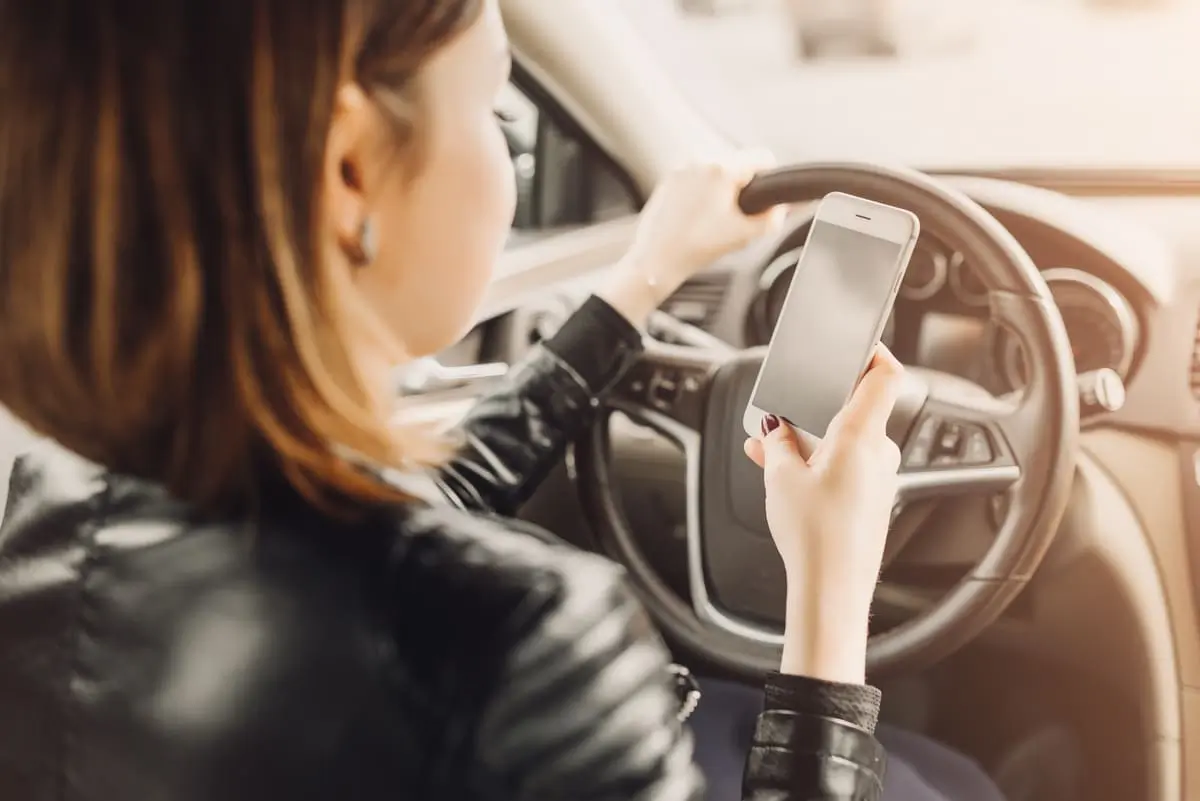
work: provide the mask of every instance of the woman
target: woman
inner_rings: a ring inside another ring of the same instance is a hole
[[[745,219],[734,202],[755,164],[694,167],[669,178],[647,206],[636,243],[600,293],[469,415],[457,446],[418,428],[390,426],[392,369],[451,344],[470,325],[513,214],[513,176],[491,108],[508,75],[505,35],[494,0],[50,0],[0,4],[0,403],[50,439],[16,468],[0,546],[0,796],[5,798],[154,799],[697,799],[702,789],[666,670],[667,654],[611,564],[548,544],[506,519],[589,421],[597,399],[639,353],[638,325],[689,273],[768,230],[769,218]],[[892,499],[899,454],[883,433],[901,369],[883,350],[822,447],[806,461],[793,434],[770,418],[746,450],[765,468],[769,520],[788,573],[787,644],[748,758],[746,798],[877,798],[885,759],[873,735],[879,693],[863,685],[867,617]],[[418,501],[422,476],[432,476],[460,509]]]

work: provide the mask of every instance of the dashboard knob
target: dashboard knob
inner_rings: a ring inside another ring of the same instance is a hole
[[[1124,405],[1126,394],[1124,382],[1118,373],[1109,367],[1079,374],[1077,378],[1079,396],[1080,414],[1082,418],[1119,411]]]

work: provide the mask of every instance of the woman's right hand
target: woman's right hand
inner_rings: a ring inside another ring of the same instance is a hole
[[[779,206],[755,215],[748,215],[739,207],[741,192],[757,173],[774,165],[773,158],[766,151],[742,151],[727,156],[721,160],[682,167],[665,176],[641,212],[636,234],[629,251],[614,268],[608,285],[600,290],[603,298],[638,327],[642,327],[651,312],[656,309],[689,278],[728,252],[745,247],[755,240],[768,235],[782,224],[786,208]]]
[[[785,640],[781,672],[840,682],[863,683],[870,607],[877,582],[898,482],[899,448],[886,435],[886,426],[900,390],[904,368],[882,344],[849,402],[829,427],[826,437],[809,450],[794,430],[770,415],[763,419],[763,435],[746,441],[746,454],[764,469],[767,519],[784,564],[788,583]]]

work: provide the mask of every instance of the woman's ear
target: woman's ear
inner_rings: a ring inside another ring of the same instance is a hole
[[[392,366],[410,360],[407,351],[357,284],[367,271],[356,269],[367,264],[378,249],[379,228],[371,199],[378,190],[378,173],[372,171],[382,120],[372,102],[357,84],[346,84],[337,91],[334,111],[327,140],[323,170],[323,212],[329,236],[325,246],[343,256],[344,261],[329,263],[332,295],[341,312],[342,332],[356,360],[355,368],[368,377],[367,385],[381,387],[386,386]],[[389,392],[382,408],[390,414],[391,396]]]
[[[328,226],[339,248],[353,264],[362,261],[362,236],[369,217],[369,211],[364,177],[366,164],[369,157],[370,129],[375,119],[375,111],[368,97],[357,84],[350,83],[342,86],[336,93],[334,111],[326,144],[323,183],[325,196],[323,202]]]

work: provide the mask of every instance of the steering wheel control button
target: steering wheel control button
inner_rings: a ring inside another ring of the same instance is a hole
[[[635,366],[622,381],[617,391],[621,396],[646,409],[674,419],[690,427],[702,424],[708,374],[706,370],[685,365],[643,363]]]
[[[935,416],[926,416],[920,424],[904,459],[905,467],[919,468],[928,466],[930,461],[941,422]]]
[[[932,467],[941,468],[988,465],[995,459],[995,453],[991,439],[986,430],[979,425],[942,419],[932,414],[923,418],[904,459],[905,466],[911,468]]]
[[[648,390],[648,395],[651,407],[663,411],[673,408],[680,396],[680,381],[676,370],[663,368],[655,372],[651,378]]]
[[[961,452],[963,441],[963,432],[962,427],[955,423],[948,422],[943,424],[939,432],[937,444],[937,451],[939,455],[956,455]]]
[[[966,435],[962,456],[963,464],[973,466],[987,465],[993,461],[994,455],[990,440],[986,431],[978,427],[972,427]]]
[[[930,457],[930,449],[926,446],[914,445],[905,457],[904,464],[907,467],[919,468],[928,466]]]

